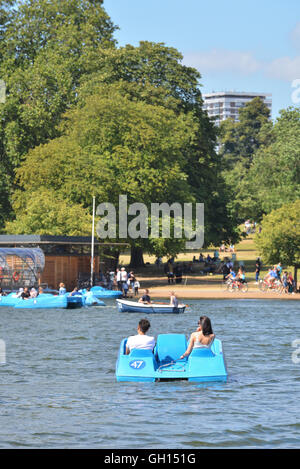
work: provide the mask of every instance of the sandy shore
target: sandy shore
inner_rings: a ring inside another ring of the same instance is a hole
[[[170,291],[174,291],[179,299],[255,299],[265,299],[288,300],[300,300],[300,294],[288,294],[266,293],[261,292],[258,288],[249,288],[248,292],[244,293],[240,292],[232,292],[222,291],[221,288],[215,288],[211,287],[207,288],[202,287],[198,288],[179,285],[169,285],[157,287],[149,288],[151,298],[169,298]],[[142,294],[144,290],[140,289],[140,294]]]

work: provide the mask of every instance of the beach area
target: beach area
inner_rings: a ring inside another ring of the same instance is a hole
[[[141,285],[140,294],[144,288],[149,289],[151,297],[157,299],[159,298],[164,299],[170,297],[170,292],[174,291],[179,299],[185,300],[192,299],[253,299],[300,300],[300,293],[279,293],[271,291],[264,292],[259,289],[259,285],[255,281],[255,262],[259,255],[254,242],[254,234],[251,234],[235,246],[234,252],[223,252],[219,254],[221,262],[226,259],[233,259],[235,270],[238,270],[239,265],[243,265],[245,269],[248,286],[248,291],[244,293],[240,291],[225,291],[222,284],[223,276],[221,273],[209,274],[203,275],[200,263],[192,261],[196,253],[192,252],[181,253],[175,258],[174,263],[182,266],[184,264],[191,266],[192,272],[183,274],[181,283],[169,283],[164,271],[164,266],[168,259],[163,257],[161,266],[155,265],[155,256],[144,255],[145,267],[134,270],[129,267],[130,256],[126,253],[120,256],[120,265],[126,266],[127,272],[133,270]],[[212,256],[217,248],[211,247],[212,248],[200,250],[204,257],[208,255]],[[263,264],[260,275],[261,281],[272,266]],[[283,269],[293,273],[293,267],[283,265]]]
[[[257,285],[253,286],[250,286],[248,292],[243,293],[241,292],[237,292],[221,291],[221,289],[210,287],[206,288],[204,287],[177,285],[170,285],[162,287],[154,287],[150,289],[150,294],[152,298],[170,298],[170,291],[174,291],[179,300],[198,299],[216,299],[214,300],[223,299],[245,299],[288,300],[300,300],[300,294],[297,293],[293,294],[283,294],[263,292],[259,290]]]

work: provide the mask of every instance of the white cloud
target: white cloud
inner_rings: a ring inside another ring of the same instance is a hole
[[[228,71],[245,75],[253,74],[260,69],[261,65],[259,61],[249,52],[234,51],[218,49],[214,49],[206,52],[201,52],[187,53],[184,57],[184,64],[198,69],[202,73],[213,71]]]
[[[263,62],[255,58],[253,54],[249,52],[224,50],[220,49],[213,49],[212,51],[188,53],[184,56],[184,64],[198,69],[202,75],[209,72],[228,72],[237,73],[241,75],[251,75],[257,72],[261,73],[269,78],[278,79],[285,81],[290,82],[300,77],[300,55],[293,58],[288,56],[284,57],[280,57],[269,62]],[[300,22],[298,25],[299,41],[300,44]]]
[[[300,77],[300,56],[292,58],[288,57],[282,57],[274,60],[265,66],[265,74],[270,77],[280,79],[286,81],[292,81]]]

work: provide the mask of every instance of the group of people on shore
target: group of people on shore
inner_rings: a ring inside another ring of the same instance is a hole
[[[283,287],[285,293],[288,293],[295,294],[296,284],[291,272],[285,271],[284,272],[281,263],[277,263],[279,264],[273,266],[273,268],[270,268],[267,273],[263,280],[271,287],[273,286],[276,281],[281,283]]]
[[[127,297],[131,289],[133,295],[136,296],[138,295],[140,284],[133,271],[127,272],[126,267],[118,267],[115,271],[111,270],[106,272],[106,274],[103,274],[100,272],[99,280],[101,285],[105,288],[112,290],[117,290],[122,291],[124,297]]]
[[[99,281],[100,285],[109,290],[117,290],[122,291],[124,297],[127,297],[130,290],[135,297],[138,295],[140,284],[133,271],[128,271],[123,267],[118,267],[115,271],[111,270],[110,272],[108,269],[104,275],[100,270],[99,277]]]

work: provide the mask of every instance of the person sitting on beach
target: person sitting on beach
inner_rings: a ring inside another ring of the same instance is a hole
[[[187,349],[185,353],[179,358],[182,359],[190,355],[194,347],[195,348],[210,348],[215,336],[213,332],[210,319],[206,316],[201,316],[198,322],[198,327],[196,331],[191,334],[189,344]]]
[[[155,341],[154,337],[148,336],[146,334],[150,327],[150,322],[146,319],[141,319],[138,324],[137,335],[132,336],[128,337],[126,345],[126,356],[130,353],[132,349],[140,349],[153,350],[155,345]]]
[[[178,308],[178,303],[179,305],[178,298],[176,296],[175,292],[173,291],[171,292],[170,293],[170,305],[171,305],[176,308]]]
[[[147,289],[144,290],[144,295],[139,299],[139,303],[150,304],[151,304],[151,299],[149,295],[149,290]]]

